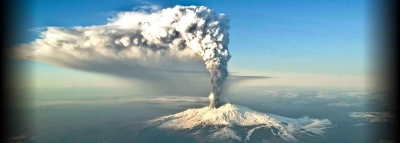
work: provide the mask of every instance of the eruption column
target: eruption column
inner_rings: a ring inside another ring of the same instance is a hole
[[[212,88],[210,96],[209,95],[210,101],[210,108],[217,108],[224,104],[224,102],[221,98],[221,93],[223,85],[228,75],[228,72],[226,68],[227,63],[226,61],[222,61],[224,62],[220,62],[218,65],[214,65],[212,69],[210,70],[211,74],[211,80]]]
[[[162,9],[154,11],[140,11],[122,12],[112,19],[105,25],[99,25],[84,27],[79,26],[70,28],[56,27],[48,27],[41,32],[41,37],[28,44],[22,44],[17,47],[13,48],[14,58],[21,59],[29,59],[88,71],[97,70],[89,65],[101,65],[113,61],[126,61],[135,65],[137,69],[155,69],[158,67],[157,63],[166,63],[176,61],[188,61],[188,59],[197,59],[201,57],[211,74],[211,81],[212,87],[210,96],[210,108],[217,108],[223,104],[221,96],[222,87],[228,75],[227,66],[230,56],[228,49],[229,40],[228,25],[229,20],[225,14],[216,13],[212,10],[203,6],[174,6],[176,7]]]

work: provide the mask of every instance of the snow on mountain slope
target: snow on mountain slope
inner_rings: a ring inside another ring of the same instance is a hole
[[[326,129],[332,124],[328,119],[312,119],[305,117],[296,119],[270,114],[260,113],[243,106],[234,105],[229,103],[216,109],[207,107],[196,109],[191,109],[172,115],[161,117],[148,121],[151,124],[158,126],[159,128],[179,130],[187,130],[200,129],[199,131],[207,127],[214,127],[215,129],[209,137],[214,138],[230,139],[241,140],[240,136],[237,135],[235,130],[231,127],[237,126],[244,127],[250,127],[251,129],[247,131],[246,140],[249,140],[251,135],[256,129],[265,128],[270,128],[273,135],[278,136],[287,141],[296,141],[296,135],[307,135],[311,136],[316,135],[322,135]],[[271,128],[274,128],[278,131],[276,133]]]

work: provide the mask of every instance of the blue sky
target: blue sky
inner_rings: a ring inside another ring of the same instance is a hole
[[[21,42],[28,42],[34,40],[38,34],[31,29],[49,26],[56,26],[65,27],[99,25],[106,24],[108,19],[117,11],[130,11],[135,7],[150,4],[155,4],[164,7],[172,7],[176,5],[201,5],[206,6],[218,12],[227,14],[230,19],[230,42],[229,49],[232,56],[229,66],[230,71],[246,75],[254,75],[273,72],[278,73],[321,74],[352,76],[363,76],[368,65],[366,56],[368,32],[368,2],[359,0],[349,1],[342,0],[334,1],[282,1],[278,0],[264,1],[233,1],[229,0],[207,1],[176,0],[172,1],[139,1],[127,0],[113,1],[99,0],[95,2],[78,0],[63,1],[41,0],[32,3],[31,16],[33,23],[26,28],[28,37],[21,38]],[[32,62],[38,72],[46,72],[46,74],[71,73],[76,71],[40,63]]]

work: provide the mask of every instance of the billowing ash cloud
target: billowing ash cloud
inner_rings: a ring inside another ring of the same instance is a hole
[[[176,6],[152,12],[136,11],[118,13],[116,17],[110,19],[108,24],[104,25],[96,26],[65,28],[59,27],[47,27],[47,29],[41,32],[41,37],[28,44],[21,44],[13,49],[13,54],[15,58],[22,59],[34,60],[66,67],[83,70],[94,71],[101,68],[106,73],[111,71],[100,67],[108,66],[108,69],[119,68],[121,72],[126,67],[115,67],[114,64],[120,64],[132,67],[134,69],[127,72],[149,71],[144,75],[138,75],[139,78],[146,76],[152,77],[151,71],[190,71],[191,66],[201,59],[205,62],[207,68],[211,73],[212,90],[210,96],[210,106],[218,108],[221,104],[220,97],[222,86],[228,75],[227,68],[227,63],[231,57],[228,51],[229,38],[228,29],[229,29],[227,16],[223,14],[218,14],[204,6]]]

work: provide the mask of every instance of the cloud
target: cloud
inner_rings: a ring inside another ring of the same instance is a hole
[[[394,140],[379,140],[379,142],[377,143],[396,143],[396,141]]]
[[[27,141],[32,140],[36,138],[34,137],[30,137],[23,135],[18,135],[20,136],[16,136],[5,138],[8,140],[6,141],[10,143],[14,143],[29,142]]]
[[[372,91],[362,90],[345,91],[347,90],[338,92],[337,91],[331,92],[326,91],[320,92],[318,92],[316,96],[317,98],[330,99],[336,99],[340,98],[345,99],[361,99],[372,98],[376,98],[376,95],[372,94]]]
[[[338,95],[333,93],[319,92],[318,92],[316,96],[318,98],[329,99],[333,99],[338,97]]]
[[[267,79],[272,78],[274,77],[264,76],[253,76],[237,75],[230,75],[229,77],[229,81],[232,82],[238,82],[249,81],[254,80]]]
[[[261,96],[275,97],[286,98],[293,98],[298,97],[298,94],[297,94],[293,92],[286,91],[276,90],[263,90],[263,91],[256,93],[256,95]]]
[[[161,9],[159,5],[148,5],[134,8],[134,11],[124,12],[117,13],[114,17],[110,18],[108,23],[104,25],[96,25],[84,27],[78,26],[70,28],[60,27],[47,27],[41,30],[39,38],[30,43],[21,44],[13,48],[11,52],[11,57],[18,59],[32,60],[69,68],[86,71],[107,74],[136,79],[151,80],[163,80],[167,81],[171,79],[169,73],[195,73],[208,72],[204,67],[206,63],[209,69],[212,64],[219,64],[220,61],[228,61],[230,57],[227,49],[227,45],[229,41],[227,31],[229,27],[227,17],[223,14],[217,14],[212,10],[202,6],[176,6],[172,8]]]
[[[345,101],[341,101],[339,102],[328,104],[328,106],[334,106],[345,107],[356,106],[360,106],[365,104],[367,103],[359,102],[355,102],[353,103]]]
[[[287,73],[281,72],[277,73],[264,71],[262,72],[251,71],[241,72],[244,73],[252,73],[252,75],[262,75],[274,78],[264,78],[247,80],[241,83],[241,86],[280,86],[303,87],[310,87],[315,88],[326,87],[335,88],[352,89],[356,89],[366,87],[367,83],[367,77],[363,76],[354,75],[341,75],[319,74],[313,74],[291,73]]]
[[[394,113],[388,112],[352,112],[348,115],[353,118],[364,118],[369,122],[389,122],[394,121],[395,117],[396,117]]]
[[[36,101],[35,106],[48,106],[59,105],[74,104],[93,105],[97,105],[118,104],[122,104],[135,102],[148,103],[157,103],[157,105],[161,105],[164,107],[169,107],[173,108],[184,105],[202,104],[206,105],[208,102],[208,98],[204,97],[179,96],[167,96],[157,97],[151,96],[147,96],[146,97],[142,97],[120,98],[108,98],[93,100],[48,100]]]

